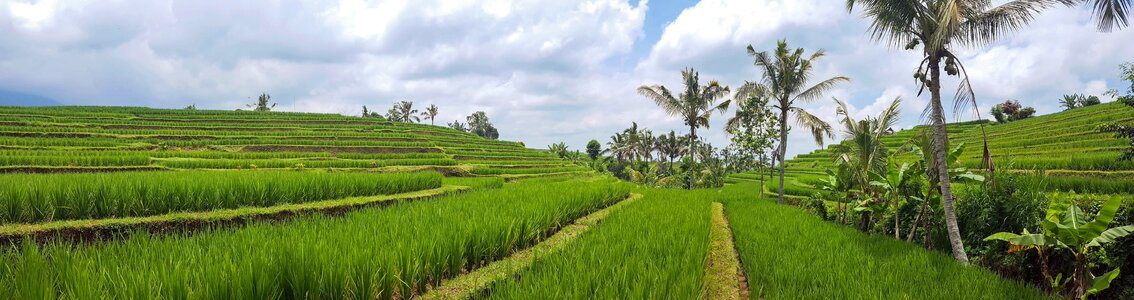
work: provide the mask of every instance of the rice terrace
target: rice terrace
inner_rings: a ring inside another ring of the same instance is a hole
[[[0,299],[1134,299],[1134,32],[1130,28],[1131,0],[943,0],[419,1],[88,1],[4,0],[0,10]]]

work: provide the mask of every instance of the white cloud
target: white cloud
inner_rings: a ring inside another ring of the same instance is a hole
[[[647,3],[630,0],[550,1],[457,0],[411,1],[306,0],[302,1],[34,1],[11,0],[0,6],[0,89],[45,96],[70,104],[180,107],[194,103],[203,108],[234,109],[261,92],[270,92],[284,110],[356,114],[362,105],[383,113],[394,101],[410,100],[421,106],[436,104],[441,108],[439,123],[460,119],[477,109],[487,111],[505,139],[520,140],[535,148],[563,140],[578,149],[593,137],[605,143],[609,135],[635,121],[657,132],[689,130],[634,91],[643,83],[678,87],[682,67],[696,67],[704,80],[715,79],[734,87],[758,75],[743,47],[751,44],[761,51],[773,48],[775,41],[786,38],[791,46],[827,50],[828,55],[815,68],[815,79],[845,74],[853,79],[830,93],[850,103],[857,118],[873,115],[897,95],[904,99],[901,128],[918,124],[928,95],[919,96],[910,75],[919,59],[915,53],[890,49],[870,40],[860,11],[849,15],[843,6],[816,0],[727,1],[703,0],[671,21],[646,57],[634,57],[634,44],[642,42]],[[1116,68],[1134,39],[1134,30],[1105,34],[1095,32],[1086,10],[1054,8],[1022,32],[990,47],[963,51],[983,109],[1007,98],[1018,99],[1045,114],[1058,110],[1055,100],[1064,93],[1096,93],[1117,85]],[[791,134],[789,154],[809,152],[816,146],[802,130]],[[828,121],[835,120],[833,102],[826,99],[801,105]],[[721,147],[728,140],[720,128],[726,116],[716,115],[710,129],[698,131]]]

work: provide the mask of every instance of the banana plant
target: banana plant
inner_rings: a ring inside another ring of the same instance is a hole
[[[1025,230],[1022,234],[1000,232],[987,237],[985,241],[998,240],[1008,242],[1010,253],[1032,250],[1036,250],[1040,256],[1042,273],[1056,291],[1065,288],[1065,284],[1070,284],[1070,290],[1064,292],[1068,299],[1085,299],[1089,296],[1105,290],[1121,271],[1117,268],[1096,277],[1088,269],[1088,255],[1093,249],[1115,241],[1134,232],[1134,225],[1129,225],[1109,228],[1121,203],[1121,198],[1112,197],[1102,204],[1093,220],[1088,221],[1084,212],[1072,203],[1073,193],[1069,196],[1053,195],[1044,220],[1041,221],[1042,233],[1031,233]],[[1069,282],[1062,279],[1062,274],[1052,278],[1047,267],[1047,253],[1060,250],[1069,252],[1074,256],[1075,264]]]
[[[892,206],[894,217],[894,233],[895,239],[900,239],[900,226],[899,209],[901,202],[905,196],[901,190],[916,178],[917,174],[913,172],[909,172],[911,168],[910,163],[904,163],[899,167],[895,167],[896,163],[892,161],[887,162],[886,174],[882,174],[875,172],[871,172],[872,180],[870,184],[880,188],[883,192],[884,197]]]
[[[820,179],[821,184],[818,186],[823,190],[831,192],[835,198],[837,205],[838,222],[846,224],[846,209],[848,194],[852,188],[852,180],[848,168],[845,164],[840,163],[833,169],[826,169],[827,179]]]

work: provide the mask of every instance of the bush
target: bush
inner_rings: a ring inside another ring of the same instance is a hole
[[[1048,200],[1043,190],[1035,181],[1027,180],[1007,174],[998,174],[996,182],[988,181],[979,185],[964,186],[957,191],[956,214],[961,231],[963,242],[974,262],[1009,277],[1022,279],[1032,282],[1044,282],[1039,266],[1033,263],[1037,260],[1031,252],[1026,255],[1008,254],[1006,243],[986,242],[983,238],[998,232],[1020,232],[1026,229],[1032,232],[1040,231],[1039,223],[1045,214]],[[945,231],[943,222],[938,221],[939,228],[934,231],[943,235]],[[949,245],[947,238],[939,245]]]

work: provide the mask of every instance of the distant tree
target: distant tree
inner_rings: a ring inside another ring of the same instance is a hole
[[[1118,102],[1123,103],[1129,106],[1134,107],[1134,63],[1127,62],[1120,65],[1121,72],[1120,77],[1123,80],[1127,81],[1130,85],[1126,95],[1119,96],[1117,90],[1111,90],[1114,92],[1112,93],[1116,98]]]
[[[569,153],[568,146],[563,142],[552,144],[548,146],[548,151],[556,155],[560,158],[567,158],[570,152]]]
[[[675,95],[667,88],[660,85],[648,86],[644,85],[638,88],[639,94],[649,98],[670,115],[680,117],[690,129],[689,138],[689,148],[693,149],[696,142],[696,129],[702,127],[708,127],[711,115],[714,111],[725,112],[730,104],[730,100],[726,100],[720,103],[715,102],[730,93],[729,87],[721,85],[718,81],[713,80],[703,87],[699,81],[699,73],[690,68],[682,71],[684,91]],[[690,174],[688,184],[689,189],[693,189],[695,178],[695,167],[689,169]],[[695,151],[689,151],[691,162],[696,162]]]
[[[409,123],[420,121],[417,110],[413,108],[413,103],[410,101],[400,101],[388,110],[386,117],[389,121]]]
[[[991,113],[993,115],[997,122],[1004,123],[1021,120],[1032,117],[1035,113],[1035,109],[1031,107],[1023,107],[1018,101],[1012,100],[1006,100],[1004,103],[998,104],[992,108]]]
[[[432,104],[426,108],[426,110],[421,113],[421,116],[426,118],[430,120],[432,126],[434,124],[434,120],[437,116],[439,114],[438,107]]]
[[[269,103],[271,98],[269,94],[263,93],[258,98],[256,103],[248,104],[244,105],[249,108],[252,108],[253,111],[262,112],[267,112],[274,108],[278,103]]]
[[[592,139],[587,143],[586,148],[587,155],[593,160],[597,160],[599,156],[602,152],[602,146],[600,142],[596,140]]]
[[[455,130],[463,132],[469,132],[469,131],[465,124],[461,123],[459,120],[456,120],[451,123],[448,123],[448,127]]]
[[[1101,100],[1096,96],[1092,95],[1084,98],[1080,101],[1080,107],[1084,107],[1096,105],[1101,104]]]
[[[196,104],[191,104],[193,105],[187,106],[183,109],[185,110],[197,110],[196,106],[194,105]]]
[[[673,173],[672,166],[675,159],[684,155],[685,155],[687,149],[684,142],[687,138],[684,136],[677,135],[675,131],[672,131],[668,133],[659,135],[656,142],[657,144],[656,148],[657,148],[661,158],[666,158],[667,168],[669,173]]]
[[[1080,94],[1067,94],[1069,95],[1064,95],[1060,101],[1060,106],[1064,108],[1065,111],[1071,109],[1078,108],[1082,101],[1078,98],[1083,96]]]
[[[385,119],[382,115],[375,111],[370,111],[365,105],[363,106],[362,107],[362,117],[369,118],[374,118]]]
[[[489,120],[485,112],[481,111],[478,111],[465,118],[468,126],[469,132],[480,136],[486,138],[495,140],[499,138],[499,133]]]

